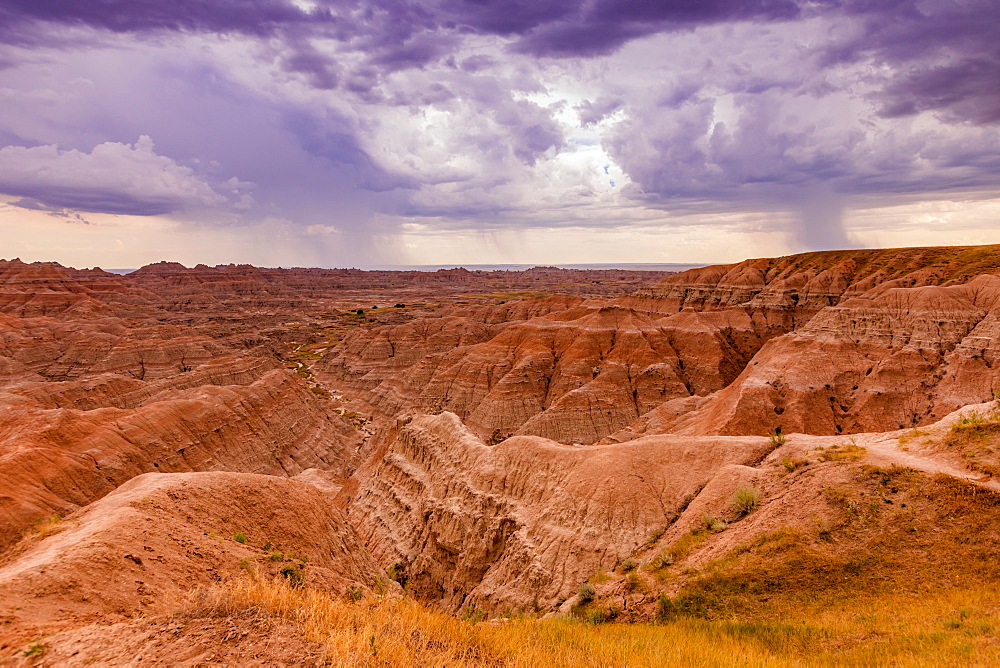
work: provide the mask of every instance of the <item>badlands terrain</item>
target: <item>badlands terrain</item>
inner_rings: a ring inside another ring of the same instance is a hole
[[[818,252],[702,268],[679,273],[541,268],[514,272],[412,272],[151,265],[126,275],[0,260],[0,665],[755,665],[992,664],[1000,658],[1000,246]]]

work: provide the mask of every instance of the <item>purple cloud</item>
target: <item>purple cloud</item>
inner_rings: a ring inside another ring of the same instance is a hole
[[[596,124],[623,106],[624,100],[618,96],[604,96],[594,101],[586,100],[579,104],[576,108],[579,114],[581,123],[585,126]]]
[[[290,0],[10,1],[0,8],[0,147],[0,191],[32,207],[154,215],[210,208],[235,210],[247,225],[267,218],[363,236],[376,218],[388,237],[407,215],[444,227],[459,223],[475,227],[586,225],[574,211],[594,201],[630,210],[791,212],[800,219],[799,242],[810,247],[849,244],[838,213],[862,198],[894,203],[902,198],[1000,186],[1000,57],[998,13],[989,1],[843,0],[835,2],[688,0],[514,0],[317,0],[311,9]],[[224,185],[232,177],[255,184],[253,202],[246,205]],[[156,150],[133,142],[141,134],[156,137]]]
[[[520,41],[515,47],[518,51],[538,56],[573,57],[586,57],[610,53],[632,39],[659,33],[736,21],[783,21],[797,18],[800,12],[797,3],[790,0],[749,0],[742,2],[731,2],[724,0],[665,0],[658,2],[639,0],[597,0],[588,10],[571,17],[539,27]]]
[[[72,25],[83,25],[121,33],[153,31],[184,31],[238,33],[262,36],[272,34],[278,26],[294,23],[329,20],[330,16],[326,11],[305,12],[285,0],[226,0],[211,2],[200,0],[173,0],[169,2],[154,0],[104,0],[97,2],[86,0],[53,0],[42,2],[31,0],[8,0],[0,11],[5,15],[4,23],[35,21]]]

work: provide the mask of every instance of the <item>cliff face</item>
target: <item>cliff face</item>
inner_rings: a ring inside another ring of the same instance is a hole
[[[1000,378],[995,368],[997,303],[1000,278],[990,273],[969,276],[995,261],[995,250],[917,249],[881,260],[896,268],[892,275],[883,267],[846,286],[836,303],[814,312],[803,325],[766,343],[734,381],[673,427],[685,433],[765,433],[778,427],[786,432],[837,434],[898,429],[932,422],[963,405],[994,399]],[[763,291],[752,297],[743,307],[751,311],[764,302]],[[886,251],[870,251],[865,256],[886,256]],[[936,259],[938,263],[928,267],[917,263]]]

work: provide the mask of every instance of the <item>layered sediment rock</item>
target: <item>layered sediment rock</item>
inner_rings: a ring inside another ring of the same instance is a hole
[[[569,443],[592,443],[622,428],[665,401],[679,397],[708,394],[727,386],[762,342],[744,312],[702,314],[687,312],[655,317],[610,303],[580,303],[564,309],[499,326],[472,325],[451,319],[409,324],[383,328],[344,342],[320,368],[323,377],[362,393],[367,402],[386,415],[409,408],[455,412],[478,434],[494,443],[513,434],[533,434]],[[554,304],[548,300],[526,311],[529,315]]]
[[[339,493],[360,536],[383,566],[398,562],[415,593],[454,610],[473,604],[488,610],[546,608],[574,594],[581,582],[601,569],[611,569],[633,549],[670,525],[690,498],[724,465],[756,463],[773,448],[765,438],[651,436],[621,445],[572,447],[534,436],[516,436],[490,448],[469,431],[453,413],[405,419],[383,436],[382,446],[362,470]]]
[[[689,433],[765,433],[777,427],[787,432],[832,434],[890,430],[930,423],[962,406],[995,398],[1000,385],[997,334],[1000,311],[1000,277],[988,274],[959,285],[900,288],[875,287],[864,296],[850,298],[817,314],[805,327],[767,343],[737,379],[685,419],[678,428]]]
[[[361,436],[345,418],[325,410],[324,403],[285,370],[271,370],[247,385],[200,385],[186,389],[165,389],[134,408],[96,408],[89,410],[40,407],[25,396],[11,395],[0,396],[0,410],[4,416],[0,428],[0,546],[7,546],[37,519],[56,513],[64,514],[98,499],[135,476],[151,471],[170,472],[215,470],[294,475],[309,467],[340,468],[347,453],[354,451]]]

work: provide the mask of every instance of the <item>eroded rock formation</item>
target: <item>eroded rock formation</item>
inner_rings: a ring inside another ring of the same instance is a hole
[[[551,611],[571,604],[582,582],[625,562],[669,553],[687,568],[697,568],[769,533],[838,524],[841,510],[828,490],[855,486],[863,462],[898,465],[996,488],[997,464],[989,429],[984,441],[956,446],[953,424],[1000,424],[994,403],[1000,383],[1000,247],[843,251],[751,260],[668,276],[539,268],[523,272],[412,272],[151,265],[126,276],[16,261],[0,262],[0,601],[13,610],[11,638],[48,623],[67,632],[98,619],[141,613],[196,585],[239,574],[241,559],[263,564],[265,544],[309,557],[308,584],[341,594],[345,585],[385,588],[387,567],[420,598],[447,609]],[[732,494],[743,485],[758,492],[760,509],[750,516],[732,511]],[[703,542],[685,552],[693,530]],[[635,602],[636,619],[651,612]]]

